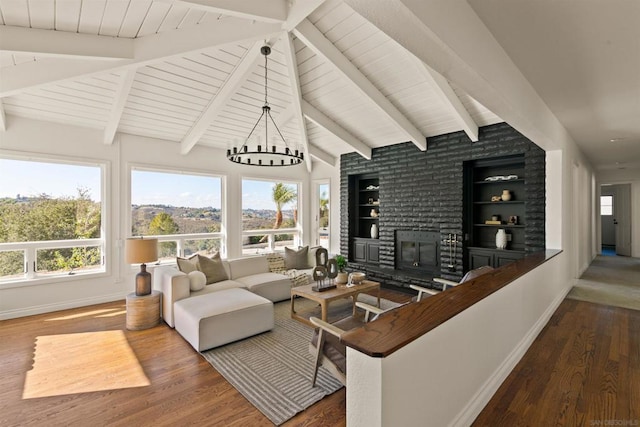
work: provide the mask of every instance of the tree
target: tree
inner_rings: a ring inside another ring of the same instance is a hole
[[[296,200],[297,196],[295,188],[293,188],[282,183],[276,183],[273,188],[272,197],[276,205],[276,215],[274,227],[275,229],[279,228],[282,224],[283,220],[282,210],[283,206]]]
[[[156,215],[152,220],[149,226],[149,235],[163,235],[176,234],[179,230],[178,226],[174,220],[168,213],[163,212]]]
[[[161,212],[152,219],[149,226],[149,235],[162,235],[177,234],[179,231],[179,227],[172,217],[167,213]],[[161,242],[159,245],[159,258],[161,258],[176,255],[177,251],[176,242]]]
[[[326,192],[323,192],[320,197],[319,202],[319,227],[323,228],[328,226],[329,214],[329,200]]]

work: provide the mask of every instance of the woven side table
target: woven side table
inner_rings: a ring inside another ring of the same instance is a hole
[[[160,315],[160,303],[161,293],[158,291],[153,291],[149,295],[138,296],[134,293],[128,294],[126,298],[126,328],[129,330],[141,330],[150,328],[155,326],[159,323]]]

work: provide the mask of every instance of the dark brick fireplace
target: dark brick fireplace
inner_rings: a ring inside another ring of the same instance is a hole
[[[352,250],[349,232],[349,175],[376,173],[379,178],[379,262],[375,264],[349,262],[349,269],[363,271],[370,277],[390,285],[406,287],[411,283],[430,286],[432,277],[443,277],[458,281],[463,273],[463,161],[520,154],[524,154],[527,198],[525,239],[526,251],[531,252],[544,249],[545,197],[545,152],[506,123],[480,127],[479,142],[472,143],[463,131],[428,138],[426,152],[421,151],[410,142],[372,149],[372,159],[368,160],[355,153],[346,154],[341,157],[341,232],[340,241],[341,253],[348,257]],[[439,243],[431,248],[439,259],[437,265],[421,271],[402,266],[398,269],[397,231],[427,233]],[[458,244],[455,256],[451,256],[447,241],[450,235],[457,235]]]

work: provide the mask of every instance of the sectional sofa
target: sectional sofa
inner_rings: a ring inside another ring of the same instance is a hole
[[[193,273],[186,274],[175,266],[157,266],[153,272],[153,287],[162,293],[162,305],[161,316],[168,325],[174,328],[198,351],[218,346],[272,329],[273,325],[273,302],[289,299],[292,286],[308,283],[316,264],[315,257],[316,248],[311,248],[306,255],[306,262],[298,263],[300,268],[279,272],[274,272],[272,259],[265,255],[227,260],[220,260],[228,278],[206,285],[201,290],[192,290]]]

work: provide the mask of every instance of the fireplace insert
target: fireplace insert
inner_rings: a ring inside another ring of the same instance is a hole
[[[395,235],[395,269],[408,272],[423,273],[429,275],[440,272],[440,255],[439,251],[440,233],[431,231],[420,231],[396,230]]]

